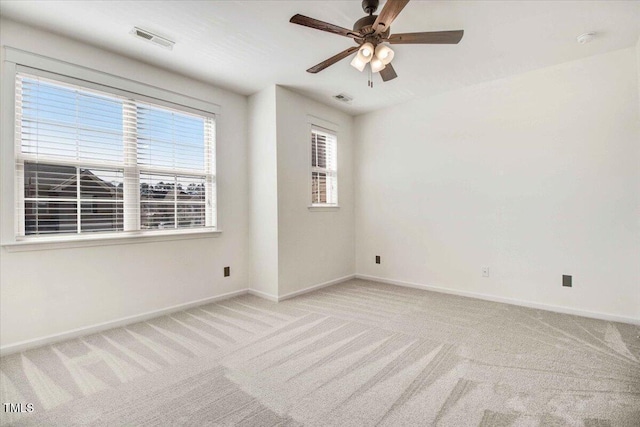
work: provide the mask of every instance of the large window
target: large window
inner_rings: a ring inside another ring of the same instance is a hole
[[[312,206],[337,206],[338,201],[337,194],[337,139],[335,133],[313,126],[311,130],[311,188]]]
[[[19,72],[16,78],[16,128],[17,235],[22,236],[181,229],[215,229],[215,123],[213,114],[199,113],[167,104],[155,105],[118,90],[96,90],[94,84],[92,88]]]

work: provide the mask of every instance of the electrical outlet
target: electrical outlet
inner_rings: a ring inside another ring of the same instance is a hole
[[[381,262],[381,257],[378,255],[376,255],[375,258],[375,262],[376,264],[380,264]]]
[[[563,275],[562,278],[562,286],[565,287],[572,287],[572,276],[570,275]]]
[[[229,277],[230,275],[230,267],[226,266],[228,267],[224,267],[224,277]]]
[[[483,268],[482,266],[482,277],[488,277],[490,276],[489,272],[489,268],[488,266],[484,266]]]

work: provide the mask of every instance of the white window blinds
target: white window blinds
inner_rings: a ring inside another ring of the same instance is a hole
[[[16,134],[17,236],[70,233],[111,232],[164,229],[215,227],[215,125],[213,116],[195,114],[138,101],[134,95],[129,97],[96,90],[18,72],[16,83]]]
[[[311,187],[312,205],[337,205],[337,139],[335,134],[326,130],[312,126],[311,133]]]

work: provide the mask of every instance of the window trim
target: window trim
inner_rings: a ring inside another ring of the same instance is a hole
[[[16,77],[19,72],[45,77],[103,91],[107,89],[117,95],[134,96],[139,101],[180,110],[191,113],[219,118],[221,111],[221,106],[206,101],[92,69],[5,46],[2,50],[2,88],[0,102],[2,128],[0,150],[0,222],[0,245],[8,249],[25,248],[50,248],[88,246],[111,244],[135,243],[143,241],[172,240],[186,238],[218,236],[221,232],[217,200],[218,188],[213,188],[212,201],[214,209],[213,227],[161,231],[155,230],[151,231],[107,232],[97,235],[67,234],[49,237],[20,236],[20,223],[16,216],[16,192],[23,190],[17,187],[20,183],[15,179],[17,137],[15,130]],[[214,163],[216,157],[214,124]],[[219,180],[215,179],[216,187]],[[214,175],[217,169],[214,165]]]
[[[313,168],[312,163],[312,147],[310,143],[307,143],[307,148],[308,152],[307,159],[308,168],[307,179],[308,184],[307,189],[308,194],[307,198],[309,202],[308,207],[309,211],[316,212],[321,212],[338,210],[340,208],[339,201],[339,169],[338,142],[338,133],[339,125],[316,116],[308,115],[307,118],[307,136],[310,137],[314,128],[323,131],[333,134],[336,140],[336,170],[335,174],[336,180],[336,203],[327,203],[321,204],[317,203],[313,203],[312,193],[310,190],[313,184],[312,179]]]
[[[152,233],[141,231],[127,231],[115,233],[108,233],[72,235],[67,234],[54,237],[48,236],[36,238],[27,238],[8,243],[3,243],[2,246],[9,252],[18,252],[57,249],[78,248],[82,247],[105,246],[124,244],[145,243],[163,241],[188,240],[213,237],[217,237],[222,234],[222,230],[200,229],[182,229],[176,230],[170,229],[168,230],[157,230]]]

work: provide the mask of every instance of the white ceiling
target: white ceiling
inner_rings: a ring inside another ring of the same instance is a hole
[[[351,39],[288,23],[289,17],[298,13],[349,28],[363,15],[359,1],[254,1],[0,1],[0,13],[9,18],[87,42],[248,96],[272,84],[282,85],[353,114],[363,113],[419,97],[425,97],[469,85],[634,45],[640,36],[640,1],[411,1],[392,25],[392,33],[465,29],[464,37],[459,45],[395,45],[394,68],[400,77],[384,84],[376,75],[374,89],[367,88],[367,74],[351,68],[348,58],[315,75],[306,73],[306,69],[354,44]],[[177,41],[172,52],[135,38],[129,34],[134,25]],[[579,45],[575,36],[588,31],[596,31],[599,35],[591,44]],[[343,92],[355,97],[352,105],[341,104],[330,97]]]

